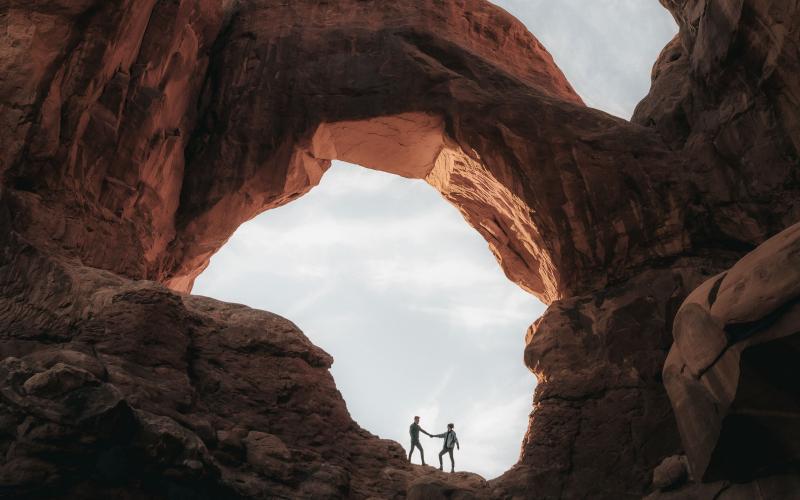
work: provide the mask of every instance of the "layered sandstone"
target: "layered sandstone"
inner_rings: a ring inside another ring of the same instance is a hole
[[[651,491],[651,470],[665,458],[685,451],[695,463],[694,442],[683,445],[660,377],[678,307],[696,286],[723,271],[767,238],[800,219],[797,38],[800,10],[793,2],[664,0],[682,29],[653,66],[653,87],[629,123],[584,106],[540,43],[507,13],[481,0],[321,1],[239,0],[10,1],[0,4],[0,75],[2,254],[2,417],[3,486],[11,495],[124,495],[138,499],[171,491],[217,496],[368,497],[445,495],[634,498]],[[302,195],[317,184],[334,158],[430,182],[485,237],[507,276],[551,305],[526,336],[525,362],[540,380],[519,463],[496,482],[464,475],[452,482],[405,464],[398,445],[376,439],[353,424],[327,370],[331,360],[285,319],[183,294],[240,223]],[[121,477],[127,459],[142,474]],[[311,435],[298,430],[304,421],[322,430]]]

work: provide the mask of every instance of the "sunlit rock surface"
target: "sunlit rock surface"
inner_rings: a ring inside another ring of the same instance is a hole
[[[765,297],[785,297],[787,275],[776,272],[746,295],[730,293],[728,315],[709,320],[700,305],[674,318],[679,306],[696,286],[726,270],[749,251],[800,218],[798,75],[798,8],[793,2],[664,0],[682,29],[655,64],[653,87],[629,123],[584,106],[542,46],[511,15],[481,0],[423,1],[103,1],[14,0],[0,4],[0,172],[2,375],[0,390],[0,488],[11,497],[355,497],[637,498],[653,490],[652,471],[664,458],[685,453],[692,464],[706,461],[713,421],[684,446],[660,376],[675,320],[682,359],[693,378],[725,358],[723,337],[700,333],[716,322],[749,322],[777,306]],[[352,422],[329,374],[330,357],[312,345],[287,319],[182,294],[241,222],[302,195],[318,183],[333,158],[428,181],[485,237],[507,277],[552,305],[528,333],[524,361],[540,379],[518,465],[489,484],[471,475],[444,476],[405,464],[400,446],[371,436]],[[741,353],[771,360],[766,342]],[[745,466],[756,486],[761,468]]]

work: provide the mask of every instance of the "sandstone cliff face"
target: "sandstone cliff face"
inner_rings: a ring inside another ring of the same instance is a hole
[[[794,2],[665,0],[682,29],[654,66],[653,87],[629,123],[584,106],[540,43],[507,13],[482,1],[251,1],[10,1],[0,5],[0,94],[3,250],[2,259],[2,378],[3,486],[9,495],[171,495],[330,497],[463,495],[506,497],[638,497],[651,489],[650,472],[663,458],[684,451],[661,377],[676,311],[695,286],[730,267],[746,252],[799,219],[797,8]],[[450,483],[404,463],[400,447],[370,436],[352,422],[327,370],[331,360],[285,319],[183,294],[240,222],[302,195],[318,183],[333,158],[428,181],[485,237],[508,277],[552,305],[526,336],[525,362],[540,379],[519,463],[496,482],[465,476]],[[141,475],[121,478],[125,460],[133,460]]]

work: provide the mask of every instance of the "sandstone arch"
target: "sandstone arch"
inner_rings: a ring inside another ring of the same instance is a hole
[[[541,380],[519,464],[494,484],[497,495],[534,490],[545,496],[581,496],[591,492],[618,498],[646,492],[650,468],[680,445],[660,376],[674,314],[689,290],[800,217],[797,139],[797,35],[798,7],[753,0],[734,2],[664,1],[681,26],[681,35],[667,46],[654,67],[653,89],[628,123],[584,106],[536,39],[507,13],[480,0],[411,2],[244,0],[240,1],[13,1],[3,4],[0,80],[2,202],[5,354],[24,361],[3,368],[11,381],[56,368],[36,352],[106,331],[137,335],[115,316],[129,306],[133,317],[146,330],[146,304],[164,308],[164,318],[190,318],[193,331],[178,321],[169,323],[176,338],[202,340],[208,327],[244,321],[241,314],[127,280],[150,279],[184,291],[240,222],[302,194],[319,181],[331,157],[355,155],[368,164],[381,135],[357,149],[362,133],[412,116],[413,129],[401,129],[404,145],[419,129],[436,155],[427,177],[490,242],[508,277],[552,304],[528,334],[525,361]],[[336,471],[321,468],[300,480],[278,467],[272,471],[291,492],[328,480],[340,493],[403,490],[404,482],[374,483],[375,464],[358,471],[359,458],[334,456]],[[281,351],[289,374],[324,372],[326,357],[303,344],[300,332],[267,322],[291,346]],[[59,360],[84,366],[72,380],[92,385],[106,373],[84,364],[95,355],[83,351]],[[325,434],[317,444],[303,441],[278,424],[283,439],[309,454],[340,437]],[[383,445],[351,428],[347,435],[363,444],[364,456],[379,456]],[[348,426],[335,397],[324,396],[333,410],[321,416]],[[147,410],[180,418],[166,395]],[[124,389],[118,405],[144,411],[135,393]],[[191,394],[214,410],[205,385],[191,385]],[[426,168],[404,170],[382,159],[379,168],[420,176]],[[207,426],[187,421],[174,428],[206,433]],[[17,413],[39,411],[12,397]],[[265,455],[280,462],[285,455],[278,445]],[[126,387],[114,374],[100,386]],[[247,434],[257,448],[273,438]],[[143,418],[148,433],[161,421]],[[205,454],[193,452],[191,460],[207,464]],[[209,435],[214,447],[225,440]]]
[[[297,11],[268,2],[242,2],[217,39],[212,36],[223,27],[224,11],[185,1],[178,7],[134,7],[117,15],[121,31],[111,36],[116,46],[99,57],[100,68],[39,83],[44,100],[37,125],[26,133],[57,142],[39,146],[40,138],[28,145],[33,161],[17,162],[7,174],[18,184],[65,182],[79,199],[150,230],[130,236],[137,249],[127,260],[127,276],[153,278],[185,291],[209,257],[241,221],[310,189],[327,166],[325,159],[307,154],[310,137],[322,123],[369,120],[406,113],[433,115],[443,122],[443,141],[466,152],[534,211],[533,226],[485,220],[491,207],[475,208],[472,225],[501,225],[483,232],[494,244],[512,279],[549,301],[606,281],[609,273],[591,269],[611,266],[623,275],[638,247],[647,247],[648,258],[679,252],[682,235],[677,223],[682,200],[656,195],[653,187],[664,181],[666,166],[676,161],[654,133],[584,107],[545,51],[510,15],[477,1],[460,5],[400,3],[387,10],[344,4],[310,7],[310,19],[323,15],[326,23],[291,21]],[[84,235],[69,246],[89,263],[97,260]],[[79,81],[90,81],[93,94],[78,98],[65,91]],[[149,13],[151,20],[135,29],[122,21]],[[167,37],[170,47],[147,45],[156,36]],[[177,14],[177,20],[162,21],[175,31],[160,35],[161,20]],[[440,187],[461,194],[460,205],[471,187]],[[619,195],[628,185],[638,188],[629,201]],[[51,16],[59,27],[77,18]],[[625,142],[625,154],[610,157]],[[606,159],[590,158],[606,148]],[[97,262],[113,269],[123,263]],[[193,21],[181,27],[180,14]],[[58,112],[74,118],[58,121]],[[201,106],[191,108],[195,95]]]
[[[620,268],[629,266],[622,255],[640,243],[629,236],[617,237],[617,231],[668,241],[654,245],[661,254],[678,251],[681,235],[648,217],[650,203],[667,212],[677,212],[681,201],[657,199],[647,187],[655,170],[645,158],[660,154],[666,164],[672,161],[657,136],[584,107],[541,46],[500,11],[476,3],[467,6],[474,14],[507,30],[502,36],[467,29],[450,19],[447,7],[406,5],[399,22],[395,12],[364,11],[356,21],[347,5],[325,8],[326,21],[335,27],[331,33],[319,32],[316,26],[295,29],[291,43],[283,39],[281,29],[266,32],[263,26],[252,27],[262,5],[234,20],[219,62],[263,60],[289,50],[311,54],[322,53],[339,62],[343,50],[351,62],[334,66],[316,59],[312,68],[292,56],[258,68],[244,83],[220,82],[207,98],[220,121],[198,148],[197,167],[218,170],[233,157],[244,159],[233,176],[243,178],[237,192],[220,193],[220,203],[241,207],[236,196],[253,200],[244,211],[257,212],[306,191],[326,166],[324,161],[313,167],[315,153],[304,154],[325,123],[379,120],[405,113],[420,113],[438,118],[442,123],[441,143],[481,168],[521,200],[536,210],[535,224],[491,219],[492,204],[469,199],[470,179],[460,176],[464,186],[436,186],[444,192],[460,192],[460,200],[452,199],[476,228],[495,225],[494,234],[482,229],[511,278],[548,301],[562,297],[592,281],[605,280],[606,276],[582,276],[592,267],[619,261]],[[196,216],[192,201],[210,187],[195,188],[191,175],[182,194],[188,202],[178,211],[177,221],[209,229],[219,226],[202,220],[213,216],[214,207],[202,208]],[[614,148],[615,140],[632,144],[629,158],[615,158],[615,164],[585,161],[585,136]],[[243,144],[228,144],[228,133],[241,138],[241,121],[253,129],[244,135],[262,133],[276,142],[256,158],[249,158],[250,149],[262,147],[254,137]],[[577,206],[570,206],[571,190],[583,190],[585,184],[592,186],[594,178],[602,177],[604,190]],[[429,37],[421,26],[435,18],[448,21],[440,39]],[[327,49],[328,38],[352,29],[349,45]],[[627,184],[644,184],[632,204],[617,195]],[[555,125],[573,116],[585,115],[586,129]],[[264,181],[262,171],[279,172],[288,169],[284,179]],[[293,75],[294,81],[270,82],[268,73]],[[618,230],[592,223],[601,217],[613,218]],[[275,107],[274,95],[292,95],[293,102]],[[367,19],[379,29],[363,32],[350,23],[362,24]],[[168,274],[196,274],[196,270],[162,270]],[[541,188],[534,194],[530,179],[541,178]],[[210,244],[198,243],[209,250],[218,248],[219,235]],[[516,153],[509,157],[498,150],[509,147]],[[629,168],[616,173],[619,162],[631,164]],[[276,136],[275,121],[287,128]],[[203,239],[192,229],[190,238]],[[641,149],[642,162],[633,158]],[[664,235],[654,236],[653,225]],[[492,46],[503,51],[486,53]],[[486,64],[488,56],[499,63]],[[183,246],[180,231],[176,243]],[[638,227],[626,232],[625,225]]]

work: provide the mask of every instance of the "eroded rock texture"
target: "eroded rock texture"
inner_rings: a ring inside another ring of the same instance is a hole
[[[211,498],[361,498],[406,490],[406,483],[428,471],[411,471],[399,444],[379,439],[359,428],[351,419],[329,373],[332,357],[310,343],[292,323],[272,314],[205,298],[177,294],[153,282],[128,280],[109,272],[56,262],[21,242],[15,255],[4,255],[1,278],[9,292],[2,297],[3,318],[21,318],[17,323],[5,322],[0,365],[0,441],[5,459],[0,467],[0,496],[11,498]],[[396,469],[394,481],[383,480],[384,469],[393,465]],[[16,275],[13,264],[26,263],[27,275]]]
[[[661,377],[676,310],[694,288],[800,218],[800,170],[798,166],[798,7],[795,2],[664,0],[682,28],[654,65],[652,89],[629,123],[584,106],[539,42],[508,14],[482,0],[422,1],[136,0],[8,1],[0,4],[0,93],[2,201],[2,411],[3,494],[97,496],[389,497],[636,498],[651,490],[651,471],[665,458],[684,451]],[[526,336],[525,362],[540,379],[519,463],[495,482],[466,475],[452,481],[404,463],[400,447],[371,436],[352,422],[327,370],[331,360],[285,319],[183,294],[240,222],[302,195],[318,183],[333,158],[428,181],[484,236],[508,277],[552,305]],[[135,466],[136,474],[120,475],[126,464]]]
[[[794,382],[800,380],[799,365],[795,357],[800,350],[800,225],[795,225],[766,242],[741,260],[728,271],[697,288],[678,311],[675,324],[675,340],[664,368],[665,385],[671,397],[693,472],[699,478],[719,479],[723,478],[748,479],[761,470],[786,463],[800,461],[800,399]]]
[[[654,474],[654,485],[665,491],[654,494],[652,498],[729,498],[793,498],[800,489],[800,394],[796,382],[800,377],[797,355],[800,349],[800,224],[796,224],[767,241],[736,263],[732,268],[709,280],[693,291],[678,311],[674,325],[675,339],[664,367],[664,381],[673,406],[686,452],[687,469],[695,481],[677,489],[685,478],[679,477],[680,466],[672,466],[678,472]]]

